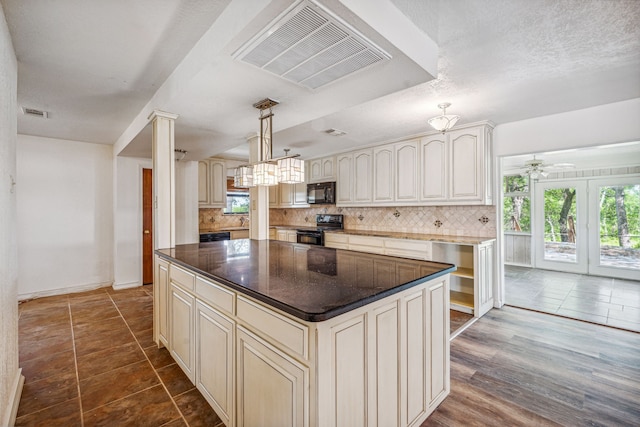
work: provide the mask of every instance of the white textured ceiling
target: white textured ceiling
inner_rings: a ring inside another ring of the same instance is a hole
[[[393,54],[393,66],[373,67],[314,92],[232,60],[231,53],[291,4],[292,0],[230,0],[114,1],[75,0],[37,1],[1,0],[19,62],[18,105],[50,111],[50,120],[19,116],[18,133],[124,146],[123,155],[150,156],[150,139],[140,123],[150,109],[160,109],[181,115],[176,123],[176,146],[188,150],[187,160],[217,155],[246,157],[245,136],[257,130],[257,111],[250,105],[267,96],[282,102],[274,110],[274,154],[286,146],[308,158],[428,130],[425,120],[438,114],[437,104],[446,100],[453,104],[449,111],[461,115],[460,124],[489,119],[498,124],[640,97],[640,0],[392,0],[397,10],[424,33],[414,41],[418,49],[432,39],[438,44],[437,80],[412,60],[408,50],[389,41],[371,22],[352,13],[348,7],[364,0],[320,0],[352,25]],[[323,133],[331,127],[346,131],[347,135],[335,138]],[[388,0],[375,0],[370,7],[388,7]]]

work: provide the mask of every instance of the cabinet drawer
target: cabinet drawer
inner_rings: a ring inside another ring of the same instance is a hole
[[[349,239],[348,235],[333,233],[325,233],[325,242],[338,243],[344,243],[342,244],[348,243]]]
[[[308,360],[308,327],[289,318],[281,315],[241,296],[237,296],[237,317],[247,323],[255,331],[264,335],[280,344],[286,351],[290,351]]]
[[[349,238],[349,245],[375,246],[382,247],[383,245],[382,239],[378,237],[363,236],[355,235],[351,235]]]
[[[422,241],[402,239],[386,239],[385,242],[386,253],[389,255],[403,254],[401,256],[406,256],[415,257],[419,259],[430,259],[432,250],[431,247],[431,242],[426,241]]]
[[[209,280],[204,279],[200,277],[196,278],[195,288],[197,296],[213,306],[232,314],[234,313],[234,307],[235,293]]]
[[[194,287],[195,279],[195,275],[172,264],[170,266],[170,278],[171,282],[176,284],[189,291],[193,291]]]

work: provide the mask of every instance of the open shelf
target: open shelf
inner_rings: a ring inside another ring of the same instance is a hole
[[[474,279],[474,273],[473,268],[459,267],[458,267],[456,271],[452,273],[452,275],[464,278],[473,279]]]
[[[454,310],[470,314],[474,314],[474,295],[472,294],[456,291],[450,291],[450,308]]]

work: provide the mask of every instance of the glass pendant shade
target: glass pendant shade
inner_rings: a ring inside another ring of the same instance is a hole
[[[271,186],[278,185],[279,181],[278,170],[277,165],[272,163],[259,163],[254,166],[253,171],[253,181],[254,185],[261,186]]]
[[[459,120],[459,116],[455,115],[444,115],[443,115],[432,118],[428,120],[428,124],[438,131],[443,132],[452,128],[456,123]]]
[[[237,168],[234,177],[234,186],[238,188],[249,188],[255,186],[253,178],[253,166],[242,166]]]
[[[283,183],[303,183],[305,179],[304,161],[299,159],[293,158],[287,158],[278,160],[277,165],[280,172],[279,181]]]

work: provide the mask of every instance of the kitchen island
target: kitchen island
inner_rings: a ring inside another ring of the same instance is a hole
[[[158,344],[167,346],[172,356],[228,426],[292,426],[419,425],[449,393],[449,274],[456,268],[452,265],[269,240],[262,241],[244,239],[189,245],[156,251],[154,287],[154,338]]]

